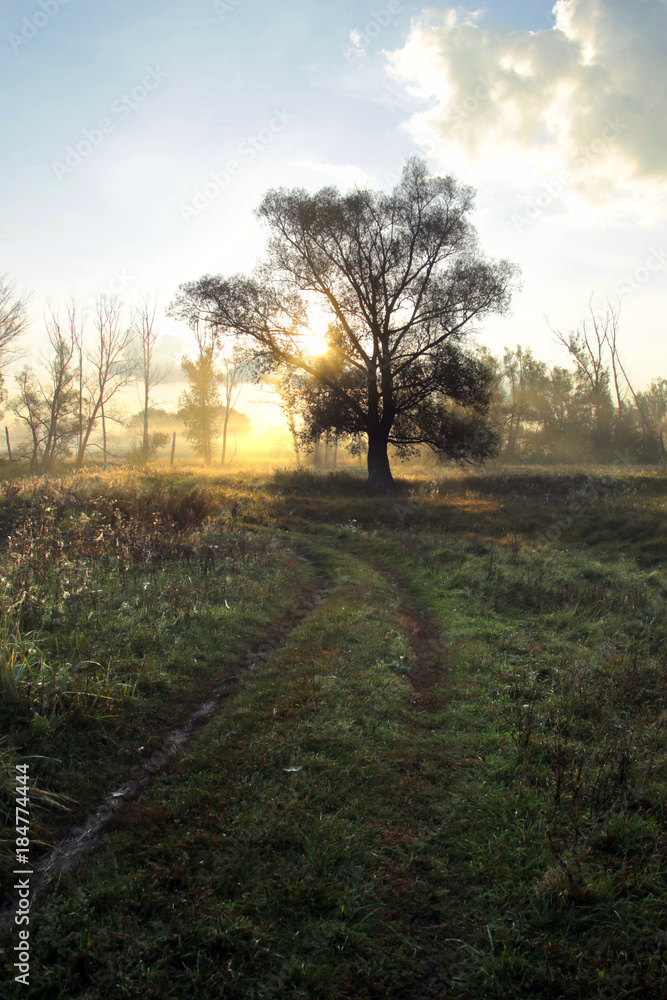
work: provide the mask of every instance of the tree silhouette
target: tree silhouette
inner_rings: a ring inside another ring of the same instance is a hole
[[[479,251],[475,231],[468,220],[474,201],[473,191],[450,177],[429,177],[424,161],[409,159],[392,194],[360,189],[342,195],[333,187],[311,194],[302,189],[268,191],[257,212],[269,231],[266,259],[252,276],[210,276],[182,285],[168,312],[195,327],[204,320],[218,336],[234,335],[250,342],[268,370],[275,365],[301,371],[318,404],[312,420],[320,429],[365,435],[368,441],[369,483],[384,490],[394,485],[387,451],[390,444],[405,452],[425,443],[441,453],[463,458],[473,451],[478,458],[493,452],[493,435],[481,432],[480,420],[490,399],[488,369],[463,340],[478,319],[507,308],[515,269],[508,261],[490,262]],[[330,317],[326,354],[314,356],[308,345],[308,312],[317,301]],[[473,414],[472,427],[465,428],[464,411]]]

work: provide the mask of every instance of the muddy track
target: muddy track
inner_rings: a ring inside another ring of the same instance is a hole
[[[441,627],[429,612],[422,607],[410,594],[407,586],[400,576],[376,561],[368,561],[367,565],[380,574],[391,584],[398,596],[398,614],[415,655],[415,663],[407,676],[415,692],[424,703],[425,708],[428,704],[427,693],[441,683],[447,672],[450,653],[443,640]]]
[[[246,652],[245,659],[236,665],[234,674],[223,679],[212,691],[208,697],[197,705],[181,725],[170,730],[164,736],[161,748],[136,766],[127,780],[105,794],[95,810],[60,839],[52,850],[34,862],[31,867],[30,890],[31,909],[39,897],[55,883],[61,875],[76,868],[98,843],[111,820],[127,802],[138,797],[183,749],[195,733],[211,718],[221,705],[235,690],[241,678],[280,649],[291,634],[328,594],[333,581],[321,573],[289,612],[280,627],[259,648]],[[14,924],[14,918],[18,905],[18,897],[0,906],[0,941],[5,940]]]

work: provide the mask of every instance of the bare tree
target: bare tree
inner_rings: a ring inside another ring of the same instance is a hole
[[[594,446],[599,450],[604,447],[609,427],[612,405],[610,394],[610,376],[606,358],[606,350],[609,345],[607,334],[611,319],[601,320],[590,305],[591,321],[584,320],[576,331],[565,337],[562,333],[551,328],[558,342],[568,350],[576,365],[576,377],[581,398],[591,405],[592,413],[592,430]]]
[[[595,423],[600,433],[604,420],[604,411],[611,402],[609,394],[609,370],[606,363],[606,349],[610,355],[616,399],[616,419],[614,437],[617,449],[620,443],[620,436],[624,407],[624,391],[621,386],[621,375],[631,395],[640,418],[644,439],[644,451],[648,455],[647,432],[652,440],[661,463],[665,464],[665,454],[662,442],[652,428],[644,410],[641,395],[636,393],[627,373],[619,352],[618,337],[620,306],[615,307],[607,300],[605,315],[595,313],[591,300],[589,304],[590,321],[583,321],[580,330],[566,338],[559,331],[554,331],[559,342],[565,346],[575,361],[579,377],[584,383],[588,383],[595,416]]]
[[[18,395],[12,401],[13,410],[18,419],[25,423],[30,433],[30,472],[36,471],[39,458],[39,451],[43,435],[44,405],[39,384],[33,370],[26,365],[16,377],[18,389]]]
[[[149,459],[151,452],[151,441],[149,431],[150,398],[151,390],[164,381],[171,369],[162,367],[155,362],[155,349],[159,331],[156,327],[157,297],[151,300],[146,294],[134,309],[133,318],[133,325],[136,332],[136,349],[133,355],[133,360],[139,380],[142,398],[143,429],[141,451],[141,461],[144,465]]]
[[[246,382],[257,382],[262,372],[262,364],[258,365],[251,352],[247,348],[224,340],[211,341],[219,346],[218,362],[222,395],[223,442],[221,463],[224,467],[226,460],[228,425],[232,414],[240,397],[243,386]]]
[[[230,416],[239,399],[243,384],[243,364],[228,355],[223,355],[219,362],[222,403],[222,431],[223,437],[221,463],[224,467],[226,460],[228,427]]]
[[[28,427],[31,440],[31,471],[50,472],[58,458],[65,456],[78,435],[77,392],[72,364],[75,354],[75,329],[71,324],[68,329],[63,329],[56,311],[52,310],[46,323],[48,339],[52,350],[44,362],[46,376],[41,382],[30,367],[26,366],[17,377],[18,395],[14,403],[14,412]]]
[[[641,421],[644,438],[644,447],[645,455],[649,455],[646,440],[647,431],[655,447],[660,463],[664,466],[666,457],[664,451],[662,437],[659,439],[647,418],[640,394],[636,393],[619,356],[617,354],[616,361],[621,372],[625,380],[638,412]]]
[[[0,275],[0,405],[6,400],[7,394],[4,385],[4,379],[3,370],[7,363],[15,357],[15,342],[24,333],[27,326],[26,301],[26,295],[17,294],[15,287],[6,275]]]
[[[135,376],[135,363],[126,356],[134,335],[132,324],[125,326],[121,304],[116,300],[103,295],[96,302],[93,321],[94,333],[93,346],[87,358],[91,370],[88,378],[84,403],[87,410],[76,459],[76,467],[81,468],[94,429],[99,419],[102,427],[102,447],[104,464],[107,464],[107,419],[120,420],[119,414],[108,410],[109,404],[121,388],[129,384]]]
[[[291,435],[297,468],[301,466],[301,446],[297,424],[297,414],[298,408],[297,397],[292,384],[293,380],[298,379],[298,374],[285,367],[281,367],[271,373],[265,373],[262,378],[262,383],[272,389],[278,397],[276,403],[280,408],[285,420],[288,430]]]
[[[594,325],[599,324],[604,333],[604,338],[609,346],[617,408],[617,415],[615,431],[615,447],[620,448],[624,403],[624,395],[621,385],[619,374],[621,369],[617,341],[618,326],[620,315],[620,305],[614,308],[608,300],[607,305],[607,311],[602,321],[595,315],[591,300],[589,308]]]
[[[15,342],[25,331],[27,326],[26,303],[25,295],[17,294],[15,287],[6,275],[0,275],[0,370],[12,355]]]
[[[81,446],[84,429],[85,372],[85,313],[73,298],[69,302],[67,308],[68,323],[72,342],[76,368],[77,390],[77,455]]]
[[[664,465],[665,455],[661,439],[659,440],[648,419],[644,407],[641,393],[636,393],[630,381],[620,356],[617,339],[620,313],[620,306],[614,308],[608,300],[606,313],[600,322],[600,326],[604,331],[610,352],[618,406],[618,419],[616,440],[617,448],[620,443],[620,427],[622,415],[622,400],[621,396],[619,372],[623,377],[634,402],[641,421],[644,443],[645,454],[648,453],[646,438],[647,431],[653,442],[659,459]]]

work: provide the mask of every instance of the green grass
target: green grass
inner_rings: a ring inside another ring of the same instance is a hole
[[[19,752],[29,764],[36,789],[71,799],[67,809],[39,815],[36,826],[39,844],[47,845],[87,813],[94,801],[118,776],[161,745],[164,730],[182,721],[220,679],[233,674],[248,650],[276,631],[312,576],[307,567],[265,532],[241,525],[220,496],[180,483],[158,483],[125,476],[102,480],[98,477],[9,485],[4,512],[8,536],[2,557],[5,617],[0,633],[0,712],[12,762]],[[8,820],[13,811],[9,763],[4,760],[0,812]],[[11,857],[11,826],[0,845],[3,858]],[[10,878],[3,871],[0,885],[7,886]]]
[[[666,885],[667,651],[664,476],[619,474],[609,477],[503,470],[496,474],[402,481],[395,497],[375,497],[354,476],[248,475],[200,481],[181,474],[149,486],[161,496],[203,490],[209,502],[200,523],[173,530],[174,546],[200,542],[225,524],[219,578],[231,576],[241,605],[254,614],[247,634],[214,613],[225,591],[211,586],[216,570],[193,575],[182,551],[162,568],[162,584],[122,594],[112,578],[102,593],[106,608],[135,595],[127,635],[142,624],[141,602],[150,600],[145,639],[160,653],[118,655],[120,635],[98,615],[109,674],[108,684],[137,682],[126,701],[128,718],[155,735],[195,676],[174,645],[209,649],[198,696],[219,672],[214,647],[232,657],[281,615],[316,572],[329,576],[331,592],[242,683],[166,772],[117,818],[98,850],[33,910],[33,986],[9,988],[8,996],[71,997],[423,997],[657,998],[665,995],[667,944],[662,908]],[[59,712],[51,729],[11,729],[6,760],[49,751],[72,725]],[[98,786],[80,787],[65,765],[48,765],[46,787],[90,801]],[[132,726],[93,718],[108,737],[108,776],[129,763],[113,746]],[[63,639],[63,612],[24,623],[45,632],[38,656]],[[26,637],[8,629],[5,648],[25,649]],[[205,628],[191,612],[204,598],[210,606]],[[138,664],[148,659],[146,692],[141,691]],[[169,585],[184,588],[169,611]]]

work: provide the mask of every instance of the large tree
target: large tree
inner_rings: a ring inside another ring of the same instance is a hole
[[[367,437],[369,482],[380,489],[394,486],[388,456],[389,443],[404,451],[425,443],[441,453],[462,457],[471,451],[479,458],[492,450],[492,435],[485,433],[480,420],[489,396],[489,371],[464,341],[478,319],[508,307],[514,268],[510,263],[489,261],[479,252],[475,230],[469,222],[475,192],[450,177],[429,176],[424,162],[411,158],[404,168],[402,179],[391,194],[361,189],[344,194],[327,187],[312,195],[302,189],[268,191],[256,213],[269,230],[266,259],[252,276],[208,277],[181,286],[169,313],[195,326],[203,320],[221,336],[232,333],[253,343],[267,364],[300,370],[318,399],[314,431],[328,429]],[[308,316],[315,304],[330,317],[326,354],[314,354]],[[460,410],[473,414],[468,427]]]

